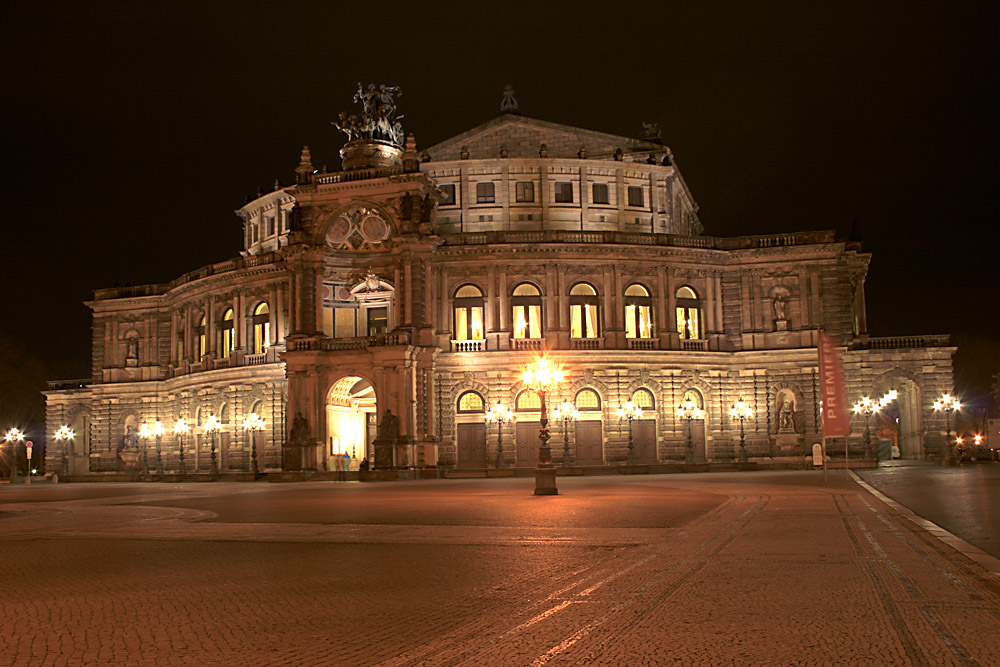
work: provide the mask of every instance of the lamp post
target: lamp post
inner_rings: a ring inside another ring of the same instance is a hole
[[[148,439],[152,433],[152,428],[145,422],[139,426],[139,435],[142,440],[142,453],[143,477],[147,477],[149,473],[147,453],[148,445]]]
[[[156,443],[157,467],[157,474],[160,478],[164,475],[164,471],[162,457],[162,437],[165,432],[165,428],[162,422],[158,419],[156,419],[151,430],[155,437]]]
[[[185,475],[184,448],[184,437],[189,431],[189,427],[185,419],[181,418],[178,418],[173,428],[175,439],[179,446],[179,475]]]
[[[745,436],[744,421],[754,418],[754,410],[740,397],[737,402],[733,405],[729,412],[731,417],[738,420],[740,425],[740,440],[738,458],[738,462],[743,463],[749,462],[745,447]]]
[[[556,408],[553,412],[554,419],[562,420],[564,441],[562,466],[567,468],[570,464],[568,433],[568,422],[575,421],[579,418],[579,413],[574,404],[567,400],[563,400]]]
[[[54,436],[57,441],[60,442],[62,449],[62,473],[64,476],[68,476],[68,457],[67,450],[69,445],[69,441],[73,440],[74,436],[74,431],[64,424],[55,432]]]
[[[700,409],[692,398],[686,398],[677,411],[677,416],[687,422],[687,449],[685,457],[685,463],[693,464],[694,460],[692,431],[692,419],[702,419],[705,414],[704,410]]]
[[[854,404],[853,409],[855,414],[859,414],[864,416],[865,423],[864,444],[864,457],[867,459],[872,457],[872,452],[870,430],[870,419],[873,414],[879,413],[882,407],[880,403],[873,400],[869,396],[864,396]],[[876,462],[878,457],[876,452],[875,456]]]
[[[218,469],[216,451],[216,433],[221,430],[221,424],[214,415],[210,415],[207,420],[204,429],[209,434],[211,443],[210,464],[210,473],[214,476],[218,474]]]
[[[11,445],[11,459],[10,480],[12,484],[17,476],[17,442],[24,442],[24,433],[19,429],[15,427],[8,430],[5,436],[5,441]]]
[[[889,389],[879,400],[880,409],[886,409],[894,401],[898,398],[898,391],[894,389]],[[896,425],[894,429],[896,436],[896,445],[899,446],[898,409],[896,415]],[[878,457],[878,451],[876,447],[876,460]],[[893,456],[892,451],[890,453],[890,460]]]
[[[551,461],[551,450],[548,443],[549,439],[548,420],[546,401],[546,394],[564,381],[564,373],[562,369],[549,363],[547,359],[543,357],[538,359],[522,372],[522,383],[525,388],[538,394],[540,398],[541,427],[539,433],[540,444],[538,465],[535,470],[535,479],[536,483],[534,495],[558,495],[558,490],[556,486],[556,470]]]
[[[627,420],[628,424],[628,443],[627,464],[634,464],[634,447],[632,421],[642,418],[642,408],[631,401],[626,401],[624,405],[620,406],[617,411],[619,422],[619,429],[623,420]]]
[[[252,412],[244,419],[243,427],[248,433],[251,445],[251,460],[250,462],[251,472],[256,480],[259,473],[257,456],[256,433],[263,430],[266,425],[264,420],[259,417],[256,413]]]
[[[500,468],[504,467],[505,463],[503,455],[502,440],[502,428],[504,423],[511,421],[513,414],[511,410],[500,402],[497,402],[495,406],[486,412],[486,419],[487,423],[496,422],[498,427],[496,467]]]
[[[951,446],[951,414],[961,409],[961,404],[958,398],[946,392],[934,402],[932,406],[935,412],[944,411],[946,418],[946,439],[945,446],[947,449],[947,456],[943,461],[943,465],[957,465],[958,461],[955,455],[955,449],[957,445]]]

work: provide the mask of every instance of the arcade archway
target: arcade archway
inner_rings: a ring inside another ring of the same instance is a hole
[[[349,456],[348,469],[357,470],[365,460],[370,463],[373,452],[372,443],[376,435],[376,418],[377,410],[375,390],[369,381],[358,376],[348,376],[337,380],[332,386],[328,394],[326,405],[327,434],[324,451],[324,459],[328,470],[338,470],[335,456],[344,459],[345,452]]]

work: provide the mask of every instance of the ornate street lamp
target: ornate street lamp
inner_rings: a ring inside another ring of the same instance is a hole
[[[157,474],[160,478],[164,475],[164,471],[162,457],[162,437],[165,432],[165,428],[162,422],[157,418],[151,429],[152,433],[155,437],[156,443],[157,465]]]
[[[865,422],[864,445],[864,457],[867,459],[872,457],[872,452],[870,432],[870,417],[874,414],[878,414],[882,407],[881,403],[875,401],[867,396],[863,396],[859,401],[854,404],[853,409],[854,413],[863,415]],[[875,456],[877,462],[877,452]]]
[[[705,415],[705,411],[699,408],[693,399],[687,398],[682,403],[677,412],[677,416],[681,419],[687,421],[687,451],[685,457],[685,463],[693,464],[694,460],[692,431],[692,420],[697,419],[703,419]]]
[[[547,359],[543,357],[525,369],[522,375],[522,383],[526,390],[532,391],[538,394],[540,398],[541,427],[539,433],[539,458],[535,473],[536,480],[535,495],[558,495],[556,484],[556,471],[551,460],[551,451],[549,443],[548,417],[546,403],[546,395],[564,381],[564,373],[562,369],[549,363]]]
[[[513,415],[512,411],[500,402],[497,402],[496,405],[485,413],[487,423],[497,422],[498,431],[496,468],[500,468],[504,467],[505,463],[503,455],[502,440],[502,433],[503,423],[512,421]]]
[[[619,423],[619,430],[623,420],[627,420],[628,424],[628,443],[627,464],[634,464],[634,447],[632,423],[635,420],[641,419],[642,415],[642,408],[631,401],[626,401],[624,405],[620,406],[617,411]]]
[[[746,463],[748,459],[745,447],[745,437],[744,422],[754,417],[754,411],[741,396],[729,411],[730,416],[734,419],[739,420],[740,428],[740,440],[738,458],[739,463]]]
[[[64,476],[68,476],[68,456],[67,451],[70,441],[74,439],[74,431],[64,424],[55,432],[54,436],[57,441],[60,442],[62,449],[62,473]]]
[[[207,420],[203,429],[210,435],[211,447],[210,461],[211,460],[210,472],[213,476],[218,474],[218,469],[216,453],[216,433],[221,430],[222,426],[218,419],[214,415],[210,415]]]
[[[944,465],[956,465],[958,462],[956,458],[955,451],[957,444],[953,447],[950,443],[951,439],[951,413],[961,409],[961,404],[958,398],[946,392],[934,402],[932,406],[935,412],[944,411],[946,418],[946,447],[948,451],[947,456],[944,461]]]
[[[11,459],[10,480],[13,483],[17,476],[17,442],[24,442],[24,433],[19,429],[15,427],[8,430],[5,436],[5,441],[11,445]],[[29,465],[30,468],[30,460]]]
[[[179,475],[185,475],[184,450],[184,437],[189,431],[189,427],[185,419],[179,417],[173,428],[175,439],[179,446]]]
[[[579,413],[574,404],[567,400],[563,400],[556,408],[553,412],[553,417],[557,420],[561,420],[563,425],[564,446],[562,466],[567,468],[570,464],[568,433],[568,423],[579,419]]]
[[[257,456],[256,433],[263,430],[266,425],[265,421],[252,411],[246,418],[243,423],[243,428],[247,431],[251,444],[251,472],[256,480],[259,473]]]
[[[147,456],[148,440],[152,433],[152,428],[145,422],[139,426],[139,435],[143,442],[142,451],[143,477],[147,477],[149,473]]]

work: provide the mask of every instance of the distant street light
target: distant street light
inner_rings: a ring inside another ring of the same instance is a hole
[[[222,426],[218,419],[214,415],[210,415],[207,420],[204,429],[209,434],[211,442],[210,473],[214,476],[218,474],[218,469],[216,451],[216,433],[220,431]]]
[[[741,396],[729,411],[730,416],[735,419],[739,420],[740,428],[740,440],[738,457],[738,461],[743,463],[748,461],[745,445],[745,440],[744,421],[754,418],[754,411]]]
[[[185,475],[184,449],[184,437],[189,431],[189,427],[185,419],[179,417],[173,428],[175,439],[178,443],[179,447],[179,475]]]
[[[564,438],[562,467],[568,467],[570,464],[569,446],[568,435],[568,423],[579,419],[579,413],[574,404],[567,400],[563,400],[556,408],[553,412],[553,417],[557,420],[561,420],[563,425],[563,434]]]
[[[147,423],[143,422],[139,428],[139,435],[143,442],[142,449],[142,453],[143,477],[147,477],[149,473],[147,453],[148,447],[148,440],[152,433],[152,429]]]
[[[251,472],[256,480],[259,473],[257,454],[256,433],[263,430],[266,425],[264,420],[255,413],[251,412],[244,421],[243,428],[248,432],[248,436],[251,442]]]
[[[687,421],[687,449],[685,457],[685,463],[694,464],[693,442],[692,433],[692,419],[703,419],[705,412],[697,406],[696,402],[690,398],[686,398],[677,411],[677,416],[681,419]]]
[[[628,443],[627,464],[634,464],[634,447],[632,422],[642,418],[642,408],[631,401],[627,401],[617,409],[617,414],[619,422],[619,430],[623,420],[627,420],[628,424]]]
[[[24,433],[19,429],[15,427],[8,430],[5,436],[5,441],[11,445],[11,457],[10,480],[13,483],[17,476],[17,442],[24,442]]]
[[[165,428],[162,422],[157,418],[151,429],[156,441],[157,467],[157,474],[160,478],[164,475],[164,471],[162,457],[162,445],[161,443],[162,437],[165,432]]]
[[[504,467],[505,463],[502,444],[502,433],[503,423],[512,421],[513,415],[511,410],[500,402],[497,402],[496,405],[485,413],[487,423],[495,422],[498,428],[496,468],[500,468]]]
[[[961,404],[957,397],[953,397],[950,393],[945,393],[934,402],[932,406],[935,412],[944,411],[946,418],[946,439],[945,446],[947,450],[947,457],[942,461],[946,465],[957,465],[956,452],[957,444],[953,447],[951,444],[951,414],[961,409]]]
[[[558,490],[556,486],[556,471],[551,460],[551,451],[549,443],[548,417],[546,403],[546,395],[564,381],[564,370],[551,364],[543,357],[538,359],[522,373],[522,383],[526,390],[532,391],[538,394],[540,398],[541,427],[539,433],[539,458],[535,473],[536,480],[535,495],[558,495]]]
[[[69,446],[69,441],[73,440],[75,435],[73,430],[64,424],[55,432],[54,437],[61,444],[62,450],[62,474],[67,477],[69,473],[68,466],[68,455],[67,450]]]
[[[876,414],[880,411],[882,406],[879,402],[873,401],[869,396],[863,396],[859,401],[854,404],[853,409],[855,414],[860,414],[864,416],[865,423],[864,444],[864,457],[867,459],[872,457],[870,430],[869,422],[872,415]],[[876,453],[875,459],[878,458]]]

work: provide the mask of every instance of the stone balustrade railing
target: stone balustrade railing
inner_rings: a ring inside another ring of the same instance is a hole
[[[134,286],[116,287],[94,290],[94,299],[98,301],[110,299],[136,297],[155,296],[164,294],[181,285],[211,276],[223,274],[247,268],[279,263],[283,261],[283,257],[273,251],[264,254],[239,257],[221,262],[187,273],[168,283],[164,283]]]
[[[661,246],[730,250],[752,249],[830,243],[835,240],[833,231],[808,232],[776,235],[734,237],[730,238],[635,232],[605,231],[553,230],[516,231],[491,230],[487,231],[462,232],[442,235],[447,246],[539,243],[608,244]]]
[[[932,347],[946,347],[951,345],[950,335],[931,335],[888,337],[878,337],[854,339],[849,345],[849,349],[868,350],[881,350],[908,349]]]

